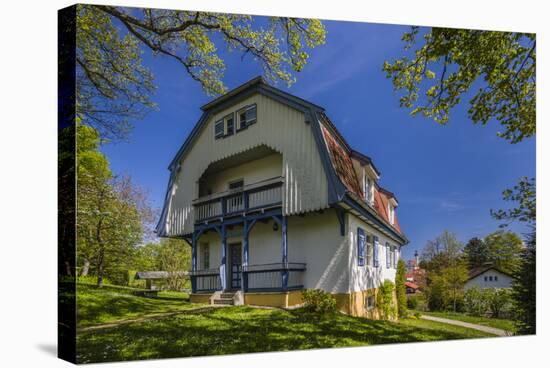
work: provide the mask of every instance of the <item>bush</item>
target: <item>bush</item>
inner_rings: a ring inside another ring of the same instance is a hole
[[[481,316],[485,315],[488,307],[487,293],[483,290],[476,286],[469,289],[465,292],[464,299],[464,305],[466,313],[475,316]]]
[[[334,296],[322,290],[316,289],[309,289],[302,291],[302,297],[304,304],[304,309],[308,312],[318,315],[327,315],[332,314],[336,312],[336,300]]]
[[[395,284],[397,301],[398,315],[402,318],[407,316],[407,312],[408,302],[406,294],[406,288],[405,284],[406,280],[406,264],[401,258],[398,262],[395,280]]]
[[[377,308],[379,312],[382,319],[389,319],[394,318],[397,314],[397,309],[395,304],[393,301],[394,283],[390,280],[386,279],[378,288],[377,301]]]
[[[491,313],[491,316],[495,318],[500,318],[504,316],[509,314],[512,309],[512,297],[510,289],[491,289],[487,291],[487,300],[488,308]]]
[[[407,308],[410,310],[416,310],[418,307],[419,302],[417,296],[409,296],[407,299]]]

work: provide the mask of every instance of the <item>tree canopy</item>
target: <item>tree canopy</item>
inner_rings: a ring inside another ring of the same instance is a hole
[[[475,123],[485,124],[493,118],[500,122],[504,130],[497,134],[512,143],[516,143],[534,135],[536,130],[536,34],[441,28],[433,27],[424,33],[420,27],[412,27],[411,31],[404,34],[402,38],[405,44],[406,56],[384,63],[383,68],[388,78],[392,79],[394,89],[401,92],[400,105],[411,110],[412,115],[420,114],[434,119],[438,123],[445,124],[449,123],[450,110],[462,100],[469,91],[474,94],[469,103],[468,117]]]
[[[77,11],[77,114],[83,122],[96,128],[102,137],[124,138],[130,128],[130,119],[140,118],[155,105],[151,98],[155,89],[153,73],[142,62],[142,49],[173,59],[181,65],[183,72],[199,83],[208,95],[217,95],[227,91],[223,81],[225,64],[219,53],[220,48],[242,53],[243,58],[247,56],[260,63],[267,79],[273,82],[281,81],[290,85],[295,81],[294,73],[302,71],[309,57],[308,49],[324,44],[326,32],[320,20],[283,17],[262,18],[246,15],[158,9],[143,9],[80,4]]]

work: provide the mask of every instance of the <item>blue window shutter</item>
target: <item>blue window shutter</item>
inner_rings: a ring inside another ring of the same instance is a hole
[[[377,236],[373,236],[374,242],[374,267],[378,267],[379,265],[378,248],[379,243],[378,238]]]
[[[358,261],[358,265],[360,266],[364,266],[365,262],[365,237],[364,230],[361,228],[357,228],[357,243]]]

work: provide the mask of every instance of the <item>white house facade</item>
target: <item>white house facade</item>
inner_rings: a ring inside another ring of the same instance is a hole
[[[472,269],[469,274],[469,278],[465,284],[465,289],[476,287],[484,289],[487,288],[511,288],[514,278],[510,275],[492,266],[483,267]]]
[[[289,307],[301,304],[301,290],[311,288],[322,289],[334,295],[342,312],[360,316],[376,316],[375,295],[377,287],[386,279],[394,280],[400,248],[408,242],[399,225],[396,213],[398,204],[396,196],[378,185],[380,174],[369,157],[351,149],[321,107],[268,85],[262,78],[256,78],[201,107],[204,113],[168,167],[171,173],[163,209],[157,229],[158,236],[186,239],[192,247],[192,302],[250,304]]]

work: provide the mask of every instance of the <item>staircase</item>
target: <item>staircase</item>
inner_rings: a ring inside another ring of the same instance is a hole
[[[234,297],[236,293],[237,292],[223,292],[213,297],[212,301],[214,305],[234,305]]]

